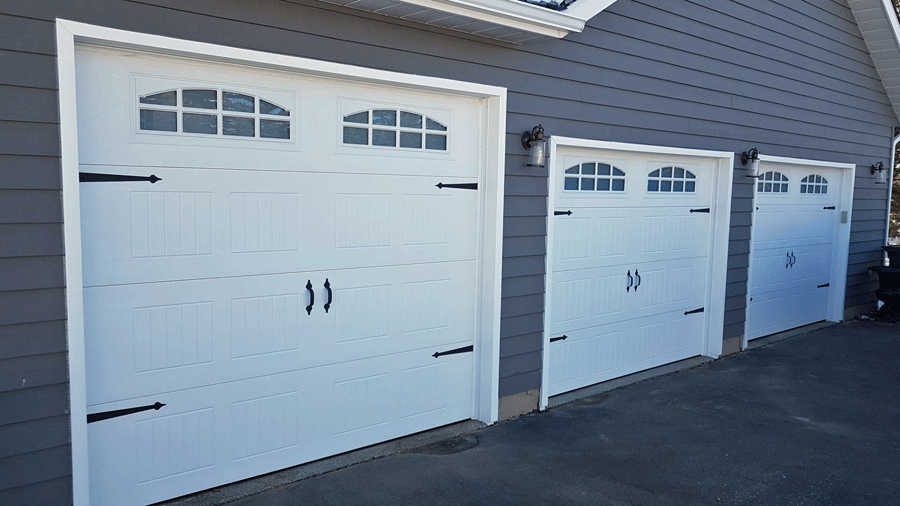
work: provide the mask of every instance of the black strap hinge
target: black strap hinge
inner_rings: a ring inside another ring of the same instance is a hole
[[[123,416],[149,410],[158,410],[167,404],[156,402],[155,404],[151,405],[103,412],[90,414],[87,415],[87,423],[91,423],[104,420]]]
[[[566,211],[554,211],[554,215],[556,216],[563,215],[571,215],[572,213],[571,209]]]
[[[440,189],[447,188],[477,190],[479,184],[475,183],[467,183],[449,184],[445,184],[440,182],[435,186]]]
[[[118,174],[106,174],[79,172],[79,182],[131,182],[148,181],[152,184],[158,181],[162,180],[155,175],[145,176],[120,175]]]
[[[697,309],[684,312],[684,315],[687,315],[699,313],[703,313],[705,310],[705,308],[703,307]]]
[[[710,213],[710,208],[701,208],[697,209],[692,209],[691,208],[690,213]]]
[[[562,335],[562,336],[551,338],[550,341],[552,343],[557,341],[566,340],[568,336],[566,335]]]
[[[835,210],[836,208],[836,206],[826,206],[822,208],[825,210]]]
[[[474,348],[473,344],[468,346],[442,352],[435,352],[432,356],[436,358],[447,355],[459,354],[469,352],[473,352]]]
[[[819,288],[830,287],[830,283],[825,283],[827,284],[818,285],[817,288]]]

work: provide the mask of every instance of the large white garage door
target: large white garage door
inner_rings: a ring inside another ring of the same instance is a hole
[[[756,191],[750,275],[747,338],[752,339],[811,323],[827,319],[832,291],[837,289],[835,263],[841,217],[842,170],[825,166],[795,165],[762,161]]]
[[[478,292],[475,285],[481,122],[479,100],[228,65],[91,48],[78,50],[77,72],[90,482],[92,504],[145,504],[227,483],[473,416],[473,340]]]
[[[712,246],[716,215],[717,159],[607,150],[561,149],[554,166],[553,203],[547,321],[549,364],[549,395],[554,395],[598,382],[705,353],[709,325],[708,300],[710,295]]]

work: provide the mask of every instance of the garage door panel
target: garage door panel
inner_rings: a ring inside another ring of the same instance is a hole
[[[550,344],[550,396],[618,377],[649,368],[698,355],[702,352],[700,343],[695,337],[703,334],[704,319],[702,314],[685,315],[681,312],[670,312],[638,320],[617,322],[568,332],[565,340],[556,341]]]
[[[417,349],[433,354],[460,340],[460,336],[471,335],[475,320],[470,300],[460,304],[460,298],[471,297],[469,288],[474,278],[474,261],[445,264],[437,272],[431,264],[359,270],[338,270],[322,275],[297,274],[89,288],[85,289],[87,353],[90,404],[143,396],[160,389],[163,384],[171,391],[265,375]],[[327,313],[323,310],[329,296],[324,284],[328,278],[333,300]],[[308,313],[309,297],[306,282],[312,282],[315,302]]]
[[[476,242],[470,228],[477,214],[477,191],[436,188],[430,179],[369,176],[357,176],[351,181],[334,174],[299,175],[268,173],[264,177],[244,171],[223,171],[212,176],[210,171],[187,169],[167,169],[154,172],[163,179],[154,184],[126,182],[82,183],[84,278],[87,286],[303,271],[323,270],[337,262],[347,268],[474,259]],[[142,170],[108,167],[103,171],[140,174]]]
[[[828,244],[832,242],[837,219],[836,211],[823,209],[821,205],[767,205],[762,203],[756,213],[754,219],[759,232],[759,237],[754,239],[757,249],[762,250],[802,246],[817,244]]]
[[[471,361],[460,355],[435,359],[418,352],[397,354],[390,363],[379,359],[365,360],[170,393],[96,406],[88,412],[104,411],[160,402],[166,405],[158,411],[151,410],[88,424],[89,449],[92,461],[105,461],[105,465],[91,469],[92,502],[100,504],[148,503],[239,480],[421,430],[471,417]],[[462,378],[462,388],[455,388]]]
[[[814,285],[801,285],[751,297],[750,303],[748,307],[749,324],[748,329],[748,340],[796,327],[824,320],[827,316],[828,287],[818,287]]]

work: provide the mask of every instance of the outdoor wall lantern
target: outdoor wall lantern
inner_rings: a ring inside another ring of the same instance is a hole
[[[876,175],[876,184],[887,184],[887,171],[882,162],[879,161],[871,166],[871,174]]]
[[[746,151],[741,154],[741,161],[744,166],[749,162],[751,162],[751,166],[750,168],[751,174],[747,175],[747,177],[757,177],[758,173],[759,165],[759,150],[756,148],[752,148],[748,151]]]
[[[546,148],[546,141],[543,127],[539,124],[530,131],[523,132],[522,137],[522,144],[525,149],[530,151],[527,165],[535,167],[545,167],[544,161]]]

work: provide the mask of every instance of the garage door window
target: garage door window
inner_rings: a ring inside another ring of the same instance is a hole
[[[683,168],[675,167],[666,167],[652,171],[648,176],[648,184],[647,188],[648,192],[673,193],[694,193],[696,188],[696,176],[691,172]]]
[[[819,175],[810,175],[801,179],[800,192],[802,194],[827,194],[828,186],[827,187],[828,182],[825,178]]]
[[[757,188],[757,192],[762,193],[788,193],[788,178],[782,173],[775,171],[769,171],[760,176]]]
[[[343,144],[348,145],[395,147],[407,149],[422,149],[436,151],[448,151],[448,126],[420,113],[393,109],[373,109],[346,115],[343,119]]]
[[[618,168],[604,163],[590,162],[576,165],[565,170],[564,191],[590,191],[625,192],[625,173]]]
[[[289,140],[291,134],[290,111],[286,108],[256,96],[227,90],[185,88],[174,90],[168,90],[139,97],[139,129],[146,132],[162,132],[218,136]]]

